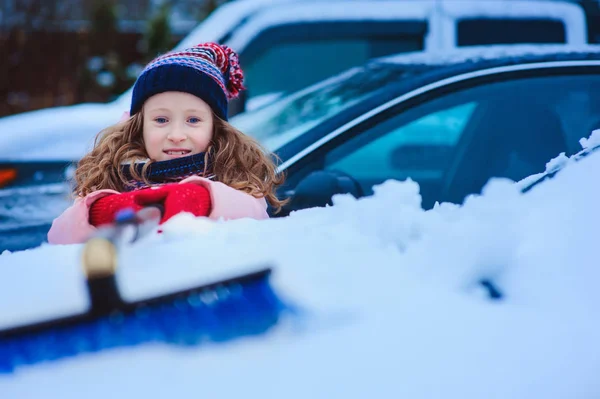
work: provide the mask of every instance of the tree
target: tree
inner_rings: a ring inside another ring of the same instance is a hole
[[[154,14],[149,20],[144,39],[145,45],[145,50],[148,61],[156,56],[169,50],[174,46],[169,16],[171,11],[171,7],[170,3],[166,2],[159,6],[158,10]]]
[[[82,44],[85,49],[85,54],[80,76],[80,101],[106,101],[116,94],[120,94],[123,81],[127,78],[125,71],[115,47],[119,38],[118,19],[115,2],[111,0],[94,0],[90,10],[90,28]]]

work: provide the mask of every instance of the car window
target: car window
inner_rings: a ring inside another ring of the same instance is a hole
[[[565,24],[559,20],[550,20],[529,18],[521,19],[513,19],[488,18],[484,19],[463,19],[457,22],[457,46],[472,46],[477,45],[500,44],[541,43],[565,43],[566,39]]]
[[[367,195],[372,193],[372,186],[388,179],[404,180],[408,177],[420,183],[424,206],[430,206],[438,200],[461,202],[467,194],[479,192],[491,177],[505,177],[517,181],[532,174],[543,172],[548,161],[564,152],[568,155],[578,151],[580,138],[587,137],[598,124],[598,106],[600,102],[600,76],[589,71],[585,74],[519,78],[483,84],[439,96],[407,109],[401,104],[372,119],[373,123],[366,122],[329,142],[308,157],[313,167],[344,172],[358,180]],[[308,174],[309,169],[299,161],[298,168]]]
[[[389,129],[395,124],[393,120],[351,140],[327,154],[325,158],[325,168],[344,172],[357,179],[365,192],[370,193],[373,185],[388,179],[405,180],[409,177],[422,183],[428,180],[440,180],[449,164],[454,148],[458,143],[461,136],[477,105],[475,101],[428,113],[404,125]]]

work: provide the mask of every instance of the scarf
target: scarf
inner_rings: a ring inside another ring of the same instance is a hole
[[[153,162],[148,167],[146,176],[150,184],[134,179],[131,171],[134,167],[140,176],[145,162],[137,162],[122,165],[122,171],[125,177],[128,182],[125,188],[126,191],[132,191],[149,187],[162,185],[173,182],[177,182],[193,175],[204,176],[205,172],[205,152],[194,154],[194,155],[172,159],[170,160]],[[208,175],[207,178],[214,178],[214,175]]]

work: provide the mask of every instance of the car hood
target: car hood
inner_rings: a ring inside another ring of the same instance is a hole
[[[118,122],[123,113],[127,109],[120,100],[110,103],[88,103],[70,106],[50,108],[8,116],[0,119],[0,161],[24,161],[77,160],[83,156],[91,146],[97,133],[111,124]]]

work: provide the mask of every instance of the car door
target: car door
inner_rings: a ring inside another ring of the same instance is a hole
[[[293,186],[314,170],[330,170],[343,173],[355,179],[367,195],[372,193],[372,187],[389,179],[404,180],[410,178],[420,184],[424,207],[431,207],[437,201],[450,201],[460,203],[466,195],[479,192],[491,177],[503,177],[518,180],[531,174],[544,171],[546,162],[563,152],[570,154],[578,151],[580,138],[588,136],[597,120],[600,107],[600,61],[564,62],[531,65],[514,65],[466,74],[428,85],[389,102],[367,118],[359,116],[354,123],[348,123],[343,131],[332,132],[313,146],[302,151],[284,166],[289,179],[283,191],[293,192]]]

